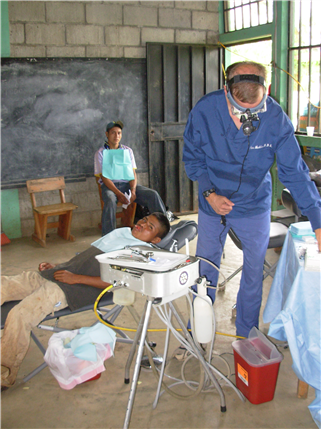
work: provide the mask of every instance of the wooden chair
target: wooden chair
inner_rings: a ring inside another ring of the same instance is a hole
[[[121,220],[121,225],[124,227],[132,227],[134,223],[134,221],[136,210],[136,205],[138,205],[134,202],[127,207],[127,209],[122,208],[122,210],[117,212],[116,215],[116,219],[120,218]],[[101,208],[103,211],[104,203],[102,197],[102,192],[101,187],[99,181],[99,177],[95,176],[97,185],[98,185],[99,194],[100,198]],[[122,207],[122,203],[118,202],[116,207]],[[100,229],[101,228],[101,224],[99,224]]]
[[[32,180],[26,181],[27,189],[30,195],[35,221],[35,231],[32,236],[33,240],[40,244],[42,247],[46,247],[46,237],[47,229],[54,228],[58,228],[57,234],[65,240],[75,241],[74,236],[70,234],[72,217],[72,212],[79,207],[72,203],[66,202],[64,193],[65,183],[64,176],[56,177]],[[35,194],[41,192],[47,192],[50,191],[59,191],[61,203],[37,206],[36,201]],[[59,220],[55,222],[48,222],[48,218],[53,216],[59,216]]]

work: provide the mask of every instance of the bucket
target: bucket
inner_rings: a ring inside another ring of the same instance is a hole
[[[234,354],[236,386],[252,404],[259,404],[273,400],[278,374],[280,363],[284,356],[279,352],[274,344],[262,333],[254,326],[250,331],[248,339],[234,341],[232,344]]]

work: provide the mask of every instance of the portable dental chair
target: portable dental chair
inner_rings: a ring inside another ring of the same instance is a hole
[[[197,224],[194,221],[184,220],[176,224],[171,226],[169,233],[161,241],[156,247],[167,251],[176,252],[186,244],[186,240],[189,242],[197,236],[198,230]],[[58,327],[59,318],[95,309],[94,308],[95,303],[73,311],[68,307],[47,316],[36,328],[47,330],[54,332],[59,332],[71,329],[69,328]],[[112,309],[107,308],[114,305],[112,292],[104,295],[100,301],[97,310],[104,321],[113,326],[115,320],[123,309],[123,305],[115,305]],[[6,319],[9,312],[19,301],[5,302],[1,307],[1,329],[3,329],[5,324]],[[118,334],[116,341],[131,344],[132,340],[124,332],[119,329],[115,329],[116,334]],[[38,367],[24,378],[23,383],[29,380],[48,365],[44,362]],[[31,337],[44,356],[46,350],[32,330]],[[54,326],[49,326],[44,323],[51,320],[56,321]],[[127,308],[131,311],[130,307]]]

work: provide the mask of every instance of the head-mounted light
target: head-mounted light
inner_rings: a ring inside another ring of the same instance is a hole
[[[243,75],[237,75],[230,79],[227,83],[228,92],[227,93],[227,97],[231,105],[231,114],[239,118],[242,124],[242,128],[245,135],[250,135],[254,131],[258,130],[260,123],[260,119],[257,114],[260,113],[264,113],[266,110],[266,99],[267,97],[266,92],[258,105],[252,108],[246,108],[239,105],[233,97],[230,90],[232,85],[236,83],[243,82],[251,82],[256,83],[262,85],[265,89],[265,81],[263,77],[258,75],[250,74]],[[258,121],[259,123],[257,127],[253,126],[252,121]]]

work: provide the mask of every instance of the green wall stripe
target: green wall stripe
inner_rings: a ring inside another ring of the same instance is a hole
[[[10,190],[1,190],[1,230],[6,234],[9,239],[18,238],[22,236],[21,229],[20,213],[19,196],[18,189],[14,189]]]
[[[10,57],[10,41],[9,22],[8,5],[8,1],[4,0],[2,0],[1,3],[1,56],[2,58],[6,57]]]

